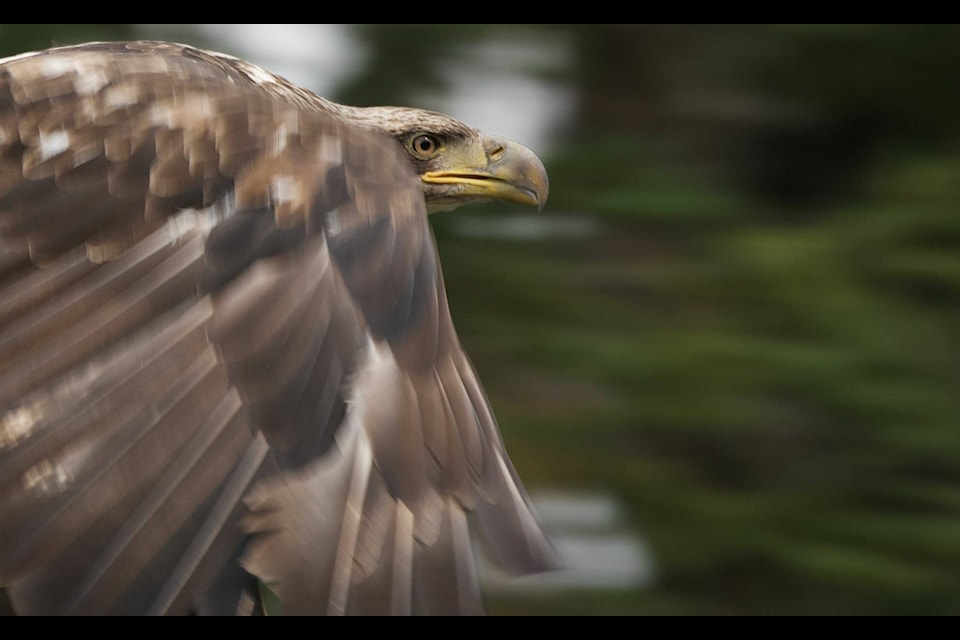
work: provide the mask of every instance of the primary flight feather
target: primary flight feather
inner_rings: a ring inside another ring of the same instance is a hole
[[[491,137],[442,114],[398,107],[357,108],[335,104],[239,59],[168,42],[95,43],[26,54],[0,61],[0,584],[17,614],[251,613],[259,608],[260,582],[274,590],[285,614],[478,613],[481,607],[471,530],[500,564],[519,572],[544,571],[556,560],[506,453],[487,398],[454,330],[427,213],[493,198],[543,207],[548,188],[546,173],[534,153],[506,139]]]

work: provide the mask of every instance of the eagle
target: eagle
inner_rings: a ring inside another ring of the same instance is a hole
[[[181,44],[139,41],[90,43],[22,54],[0,61],[0,588],[17,614],[248,614],[262,612],[265,595],[272,592],[284,614],[475,614],[483,612],[477,565],[480,554],[516,573],[544,572],[558,561],[507,453],[488,400],[453,327],[428,213],[498,199],[542,208],[549,192],[546,171],[533,151],[435,112],[401,107],[354,107],[336,104],[246,61]]]

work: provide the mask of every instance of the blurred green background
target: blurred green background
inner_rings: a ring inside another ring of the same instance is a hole
[[[530,146],[543,158],[551,177],[551,199],[541,214],[490,205],[433,217],[454,319],[491,397],[513,461],[571,559],[566,581],[545,579],[513,589],[491,580],[488,609],[496,614],[960,614],[960,90],[960,26],[845,26],[415,25],[410,26],[232,25],[1,25],[0,55],[93,39],[168,38],[238,54],[344,103],[401,104],[437,109]]]

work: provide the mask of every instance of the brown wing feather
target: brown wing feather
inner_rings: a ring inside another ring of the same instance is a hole
[[[478,507],[490,541],[507,563],[526,570],[543,569],[553,559],[505,452],[485,398],[453,330],[421,193],[398,149],[340,119],[334,105],[240,61],[174,44],[105,43],[45,52],[0,62],[0,583],[20,613],[244,613],[257,593],[250,573],[273,585],[288,613],[477,612],[480,604],[465,513]]]

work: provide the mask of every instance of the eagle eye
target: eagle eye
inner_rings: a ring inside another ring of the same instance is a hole
[[[435,135],[421,133],[416,135],[410,140],[409,145],[412,152],[415,156],[421,159],[431,159],[439,153],[441,146],[440,140]]]

